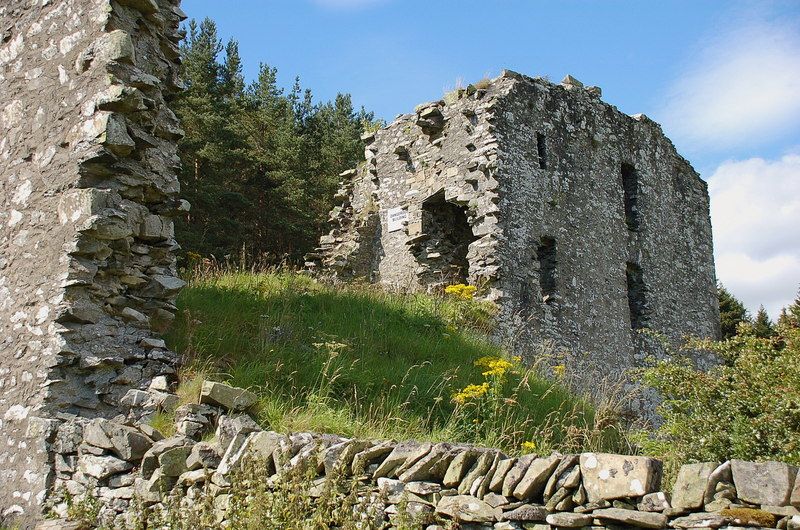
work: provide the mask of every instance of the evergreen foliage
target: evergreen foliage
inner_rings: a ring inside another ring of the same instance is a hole
[[[781,314],[778,319],[778,325],[786,327],[800,328],[800,290],[798,290],[797,296],[791,304],[785,308],[783,308]]]
[[[720,315],[722,338],[723,340],[728,339],[736,335],[738,325],[743,322],[749,322],[750,318],[749,314],[742,302],[730,293],[721,283],[717,285],[718,292]]]
[[[761,305],[753,322],[753,331],[754,335],[760,338],[768,338],[774,336],[775,334],[774,324],[769,317],[763,305]]]
[[[183,194],[193,206],[190,214],[176,224],[177,237],[185,251],[218,258],[243,253],[272,261],[287,259],[295,263],[314,247],[325,226],[342,171],[354,167],[363,156],[362,130],[375,125],[374,114],[354,110],[350,95],[340,94],[331,102],[314,103],[311,91],[302,88],[298,78],[288,93],[278,85],[276,68],[261,64],[257,80],[246,86],[237,42],[232,40],[223,47],[213,20],[206,19],[201,22],[190,21],[181,48],[183,77],[188,89],[176,98],[172,107],[182,122],[186,135],[178,146],[183,168],[179,176]]]

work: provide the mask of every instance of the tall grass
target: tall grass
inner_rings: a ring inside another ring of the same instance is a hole
[[[169,345],[184,356],[182,384],[184,399],[191,400],[200,379],[210,378],[253,389],[260,395],[259,420],[273,430],[333,432],[347,436],[411,438],[471,442],[501,447],[515,453],[525,441],[538,450],[622,449],[623,440],[607,409],[600,411],[564,387],[539,375],[535,368],[519,369],[492,394],[503,401],[492,408],[491,418],[478,418],[470,407],[455,403],[452,396],[469,385],[484,382],[483,370],[474,363],[484,357],[502,358],[506,353],[486,337],[494,313],[489,305],[440,295],[389,293],[371,285],[325,286],[299,273],[283,270],[253,272],[207,269],[193,274],[178,300],[179,317],[168,338]]]

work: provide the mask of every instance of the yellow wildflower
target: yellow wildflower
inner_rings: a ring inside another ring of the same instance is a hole
[[[557,365],[552,368],[554,375],[558,378],[563,378],[565,374],[566,369],[565,365],[561,364],[563,365]]]
[[[486,369],[481,373],[485,377],[497,376],[500,377],[504,376],[507,371],[513,368],[514,364],[508,360],[498,357],[485,356],[475,361],[474,365]]]
[[[481,397],[487,393],[489,389],[489,383],[483,383],[479,385],[470,384],[460,391],[453,394],[452,398],[455,403],[462,404],[469,400]]]
[[[456,284],[445,287],[445,293],[461,299],[468,300],[473,300],[477,288],[474,286],[462,284]]]
[[[535,442],[531,441],[524,441],[521,445],[521,447],[523,451],[528,453],[532,452],[536,449],[536,445]]]

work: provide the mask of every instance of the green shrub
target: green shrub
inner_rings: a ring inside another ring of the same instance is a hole
[[[664,421],[654,437],[642,437],[641,442],[646,452],[678,462],[723,460],[731,458],[750,460],[776,459],[800,465],[800,329],[779,324],[776,337],[762,338],[756,336],[751,325],[742,324],[737,335],[721,342],[694,341],[687,347],[715,352],[723,363],[706,373],[698,370],[683,356],[660,362],[644,372],[645,383],[661,392],[664,399],[659,409]]]

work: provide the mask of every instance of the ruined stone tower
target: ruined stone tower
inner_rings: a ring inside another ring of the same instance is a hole
[[[159,394],[145,393],[152,381],[173,378],[177,359],[155,335],[174,319],[174,299],[183,282],[176,277],[172,215],[188,206],[178,198],[176,141],[183,135],[176,118],[165,103],[178,90],[179,22],[185,17],[176,0],[2,0],[0,6],[0,525],[30,527],[43,509],[48,493],[56,490],[76,495],[84,492],[90,479],[105,488],[110,466],[129,466],[82,449],[82,428],[90,418],[110,418],[131,412],[126,421],[155,406]]]
[[[345,174],[338,205],[330,215],[335,228],[325,237],[307,265],[339,279],[365,278],[394,288],[423,289],[454,283],[476,284],[500,309],[497,336],[530,360],[536,345],[549,340],[571,355],[571,361],[585,373],[592,365],[605,376],[639,364],[646,352],[637,330],[649,327],[676,341],[686,335],[717,337],[719,324],[707,185],[664,135],[659,125],[642,115],[628,116],[600,99],[600,89],[586,86],[569,76],[559,85],[507,71],[497,78],[448,94],[444,100],[425,104],[366,138],[365,163]]]

